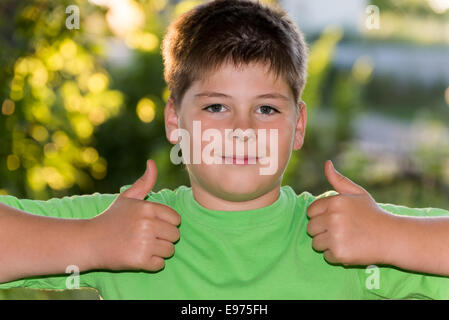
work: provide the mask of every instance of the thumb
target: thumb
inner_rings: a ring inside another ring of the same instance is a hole
[[[332,161],[328,160],[325,163],[325,167],[324,169],[326,177],[328,181],[337,192],[341,194],[363,194],[367,193],[365,189],[351,181],[350,179],[344,176],[335,169],[333,165]]]
[[[146,170],[142,176],[129,188],[122,193],[122,195],[128,198],[132,198],[140,200],[143,200],[147,194],[151,191],[154,186],[157,179],[157,169],[154,161],[150,159],[146,163]]]

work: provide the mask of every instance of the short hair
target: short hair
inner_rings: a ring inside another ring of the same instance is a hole
[[[164,77],[170,91],[170,96],[179,107],[185,93],[195,80],[201,80],[208,72],[216,70],[225,62],[231,62],[236,66],[253,62],[269,63],[269,71],[274,72],[276,80],[281,74],[292,91],[296,105],[299,101],[306,81],[307,49],[303,34],[287,14],[280,6],[263,4],[258,0],[215,0],[199,5],[179,16],[175,21],[171,23],[163,40],[161,48],[164,65]]]

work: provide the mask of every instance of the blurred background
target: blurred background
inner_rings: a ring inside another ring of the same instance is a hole
[[[158,178],[155,190],[189,184],[187,175],[182,166],[174,166],[169,159],[170,146],[165,137],[163,109],[169,93],[164,82],[160,43],[169,23],[180,14],[205,1],[143,0],[37,0],[27,1],[1,0],[0,9],[0,194],[42,200],[69,195],[99,193],[118,193],[121,186],[133,183],[144,171],[146,158],[155,159],[158,169]],[[436,207],[449,210],[449,0],[347,0],[343,1],[321,0],[266,0],[265,3],[279,3],[304,32],[310,48],[309,73],[303,100],[307,103],[308,119],[305,146],[293,154],[282,183],[293,186],[298,194],[306,190],[316,195],[332,189],[324,177],[323,163],[330,158],[338,170],[363,187],[380,203],[390,203],[412,207]],[[0,291],[0,299],[99,299],[95,290],[51,291],[12,289]]]

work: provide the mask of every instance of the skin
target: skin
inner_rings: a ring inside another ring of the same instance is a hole
[[[171,139],[172,131],[179,128],[187,130],[191,139],[190,147],[193,152],[193,121],[201,121],[202,132],[209,128],[220,130],[224,146],[224,139],[234,139],[225,135],[225,129],[253,129],[257,133],[259,129],[278,130],[278,168],[272,175],[262,175],[258,172],[262,164],[246,165],[220,164],[208,164],[203,161],[199,164],[186,164],[194,197],[199,204],[209,209],[230,211],[256,209],[270,205],[278,199],[282,177],[292,151],[300,149],[304,142],[307,115],[304,102],[296,104],[288,85],[280,76],[277,80],[265,65],[255,63],[238,69],[230,63],[224,65],[203,81],[195,81],[186,92],[181,102],[177,106],[171,98],[167,103],[165,111],[165,122],[167,137],[172,144],[179,141]],[[277,93],[287,98],[255,98],[266,93]],[[195,97],[202,92],[217,92],[229,97],[207,96]],[[217,104],[222,105],[214,109],[204,109]],[[266,152],[270,155],[271,145],[268,143]],[[202,142],[201,151],[208,142]],[[251,143],[248,138],[246,144]]]
[[[394,215],[381,209],[370,194],[366,190],[335,170],[331,161],[326,161],[324,170],[326,178],[339,194],[315,200],[307,209],[307,214],[310,219],[306,230],[313,238],[312,247],[319,252],[323,252],[325,259],[331,263],[349,265],[364,265],[379,264],[392,265],[407,270],[449,276],[449,238],[448,234],[449,226],[449,216],[431,217],[419,217]]]

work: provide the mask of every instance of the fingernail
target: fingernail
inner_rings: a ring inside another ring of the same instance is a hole
[[[145,173],[147,173],[149,166],[149,160],[146,161],[146,166]]]

